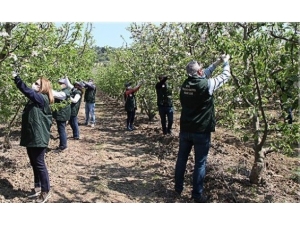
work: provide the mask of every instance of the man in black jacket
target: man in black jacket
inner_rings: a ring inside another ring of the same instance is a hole
[[[157,96],[157,104],[161,121],[161,123],[163,134],[172,134],[173,116],[173,112],[174,112],[173,108],[172,95],[172,91],[170,86],[166,82],[168,78],[167,76],[159,76],[159,82],[155,85]],[[167,123],[166,118],[167,116],[168,121],[168,125]]]
[[[85,86],[84,102],[85,102],[85,115],[86,113],[85,121],[85,125],[88,125],[90,120],[91,124],[91,128],[95,126],[95,103],[96,91],[96,87],[92,79],[91,79],[87,82],[83,82]]]

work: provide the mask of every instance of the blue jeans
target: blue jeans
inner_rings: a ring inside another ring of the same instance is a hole
[[[187,160],[193,146],[194,146],[195,160],[193,175],[193,183],[192,198],[200,198],[202,194],[203,190],[203,186],[204,180],[206,173],[206,161],[210,146],[211,133],[198,133],[180,132],[179,138],[180,138],[178,155],[175,168],[175,192],[181,193],[183,190],[184,177],[186,169]]]
[[[59,147],[67,147],[67,141],[66,126],[66,121],[56,121],[57,125],[57,126],[59,137],[60,142],[59,143]]]
[[[27,153],[33,170],[34,178],[34,188],[41,187],[41,191],[44,192],[49,192],[50,188],[50,184],[48,171],[44,160],[45,156],[46,148],[42,147],[27,147]]]
[[[73,132],[73,138],[79,138],[79,133],[78,120],[77,116],[71,116],[69,122]]]
[[[159,113],[161,121],[161,123],[163,134],[171,133],[173,121],[173,107],[165,106],[159,106],[158,109],[159,109]],[[166,123],[166,116],[168,120],[168,126]]]
[[[87,126],[90,120],[92,124],[95,124],[95,103],[87,103],[86,101],[85,108],[85,112],[86,116],[85,117],[85,123]]]

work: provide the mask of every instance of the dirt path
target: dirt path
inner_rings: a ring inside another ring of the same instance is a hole
[[[160,121],[156,119],[150,123],[145,116],[137,113],[135,124],[137,129],[131,132],[125,131],[125,112],[122,104],[100,94],[99,100],[96,104],[96,117],[97,123],[95,127],[80,125],[80,140],[74,140],[68,139],[68,149],[59,154],[54,151],[58,143],[56,126],[52,127],[52,137],[46,159],[50,175],[50,180],[52,191],[52,196],[49,202],[57,203],[68,202],[123,202],[127,203],[136,202],[190,202],[191,185],[193,168],[193,160],[191,155],[187,166],[186,185],[181,199],[176,200],[172,197],[174,169],[178,145],[178,115],[175,116],[175,136],[163,136],[160,131]],[[299,202],[299,182],[292,177],[295,171],[299,166],[299,159],[287,158],[275,153],[267,159],[266,182],[259,186],[252,186],[247,179],[253,162],[252,150],[226,131],[217,128],[217,132],[213,134],[211,150],[209,154],[205,187],[211,196],[211,202]],[[0,149],[0,202],[30,202],[26,197],[32,188],[33,178],[32,171],[24,148],[19,146],[18,129],[13,133],[12,140],[13,148],[6,151]],[[79,115],[79,123],[84,124],[84,103],[82,103]],[[70,138],[72,132],[69,125],[66,130]]]

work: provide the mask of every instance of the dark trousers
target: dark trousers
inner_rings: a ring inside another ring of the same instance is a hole
[[[60,142],[59,143],[59,147],[67,147],[67,141],[66,126],[66,121],[55,121],[57,122],[57,126],[59,137]]]
[[[286,119],[288,120],[288,124],[292,124],[293,122],[293,112],[292,114],[293,108],[289,107],[291,108],[288,108],[288,115]]]
[[[77,116],[71,116],[69,122],[73,132],[73,138],[79,138],[79,133],[78,120]]]
[[[127,111],[127,129],[128,127],[132,128],[134,122],[135,114],[136,110],[132,110],[134,111]]]
[[[42,147],[27,147],[27,153],[33,170],[34,178],[34,187],[41,187],[41,191],[44,192],[49,192],[50,188],[50,184],[48,172],[44,159],[45,157],[46,148]]]
[[[161,121],[161,123],[163,134],[171,133],[173,121],[173,107],[165,106],[159,106],[158,109],[159,109],[159,113]],[[168,124],[165,122],[167,122],[168,119]],[[167,117],[167,120],[166,119]]]

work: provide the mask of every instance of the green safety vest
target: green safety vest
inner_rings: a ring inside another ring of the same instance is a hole
[[[187,132],[211,132],[215,131],[215,119],[214,100],[213,96],[209,95],[208,88],[208,80],[203,78],[195,77],[188,77],[184,82],[181,88],[180,93],[181,110],[180,125],[180,130]]]
[[[37,104],[30,100],[26,105],[23,111],[22,118],[21,132],[21,136],[20,145],[27,147],[47,147],[50,139],[50,130],[52,123],[52,113],[50,108],[48,96],[44,94],[42,94],[45,104],[43,109],[40,109]]]
[[[77,116],[79,111],[82,98],[82,91],[81,91],[77,89],[73,89],[71,93],[71,97],[74,98],[76,94],[79,94],[80,96],[80,98],[78,102],[76,103],[71,103],[71,116]]]
[[[53,118],[57,120],[58,121],[66,121],[70,120],[71,112],[71,104],[67,104],[66,106],[57,111],[54,111],[53,114]],[[70,97],[70,90],[67,88],[62,89],[62,90],[66,95],[67,96],[65,100],[63,100],[55,99],[55,103],[59,103],[64,101],[68,101]]]

